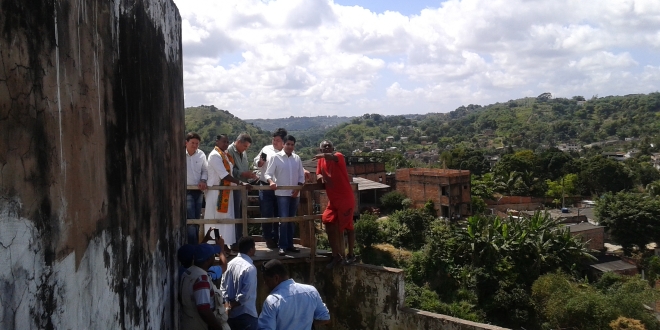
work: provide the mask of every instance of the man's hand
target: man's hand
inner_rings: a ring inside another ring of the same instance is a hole
[[[314,156],[314,160],[324,159],[325,157],[325,153],[319,153],[321,154],[317,154]]]
[[[265,163],[266,162],[262,159],[260,159],[257,164],[260,169]]]
[[[305,181],[308,182],[313,182],[313,177],[311,173],[307,170],[305,168],[304,173]]]
[[[323,175],[321,174],[317,174],[316,179],[317,177],[317,183],[324,183]]]
[[[250,191],[253,189],[253,186],[247,183],[243,183],[243,186],[246,187],[247,190]]]
[[[297,198],[300,192],[300,190],[293,190],[291,197],[293,198]]]
[[[273,190],[277,190],[277,184],[275,182],[271,181],[269,187],[270,185],[270,189]]]
[[[224,238],[220,235],[219,237],[215,238],[215,244],[221,247],[222,248],[224,247],[225,243],[225,242]]]
[[[250,171],[245,171],[240,174],[241,177],[247,179],[257,179],[258,177],[254,172]]]
[[[198,188],[203,191],[207,190],[207,185],[206,181],[200,181],[198,184]]]
[[[202,241],[202,243],[205,243],[209,241],[214,239],[211,237],[211,232],[212,232],[214,228],[212,227],[208,229]]]

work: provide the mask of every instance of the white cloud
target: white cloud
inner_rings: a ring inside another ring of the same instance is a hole
[[[359,115],[366,112],[389,114],[452,110],[463,104],[484,104],[550,92],[557,96],[590,95],[614,95],[657,91],[660,78],[660,8],[655,0],[535,0],[451,0],[441,3],[431,2],[416,15],[406,16],[394,11],[377,14],[359,6],[341,6],[329,0],[280,0],[270,1],[248,0],[177,0],[183,22],[184,82],[186,105],[212,104],[228,110],[241,118],[299,116],[313,114]]]

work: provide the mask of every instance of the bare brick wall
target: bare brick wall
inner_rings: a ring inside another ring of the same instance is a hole
[[[453,214],[458,213],[462,215],[470,215],[469,205],[471,201],[470,184],[470,172],[466,171],[435,169],[421,169],[413,168],[411,169],[399,169],[396,173],[396,190],[403,193],[412,200],[415,207],[421,207],[429,200],[433,201],[437,209],[440,209],[442,215],[446,216],[442,209],[442,205],[451,208],[450,213]]]
[[[600,250],[604,249],[604,228],[601,227],[587,230],[586,230],[570,234],[573,236],[580,237],[583,242],[589,241],[588,246],[589,249]]]

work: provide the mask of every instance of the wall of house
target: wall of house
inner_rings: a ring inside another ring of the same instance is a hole
[[[453,216],[457,212],[461,215],[465,216],[470,214],[469,206],[471,202],[470,179],[469,171],[446,170],[440,169],[398,169],[396,173],[396,190],[404,193],[407,197],[412,199],[414,207],[422,207],[429,199],[433,201],[440,214],[447,217],[443,210],[442,205],[451,206],[450,212]]]
[[[604,227],[600,227],[596,228],[573,233],[571,233],[572,236],[576,236],[581,238],[583,242],[588,241],[588,248],[596,250],[604,250]]]
[[[324,263],[320,262],[315,266],[315,276],[313,284],[319,291],[330,312],[331,318],[331,324],[316,329],[359,330],[412,330],[417,329],[490,330],[504,329],[496,326],[467,321],[444,315],[404,307],[405,294],[403,270],[378,266],[359,264],[349,266],[337,267],[330,271],[326,270]],[[308,263],[300,262],[287,264],[291,277],[299,283],[310,283],[310,267]],[[264,284],[260,267],[257,267],[259,283],[257,305],[259,311],[269,292]]]
[[[181,18],[172,0],[99,1],[83,0],[0,0],[0,207],[0,329],[84,329],[173,328],[176,312],[174,283],[177,264],[174,257],[184,215],[184,161],[181,156],[184,133],[181,45]]]

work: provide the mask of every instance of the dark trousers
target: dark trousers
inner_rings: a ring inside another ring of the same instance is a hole
[[[186,200],[187,204],[187,219],[198,219],[200,218],[203,200],[203,195],[202,191],[198,190],[187,190]],[[198,244],[199,240],[199,225],[187,225],[186,231],[186,235],[188,244]]]
[[[233,192],[234,208],[234,218],[237,219],[242,219],[242,195],[240,190],[234,190]],[[241,237],[243,237],[242,233],[243,231],[243,224],[235,224],[235,238],[237,243]]]
[[[275,217],[278,213],[278,209],[277,200],[275,195],[275,191],[271,190],[259,190],[260,203],[261,217],[268,218]],[[266,240],[273,240],[276,244],[279,239],[279,223],[262,223],[263,238]]]
[[[229,318],[227,322],[229,326],[232,330],[256,330],[258,323],[258,319],[248,314],[242,314],[233,318]]]

